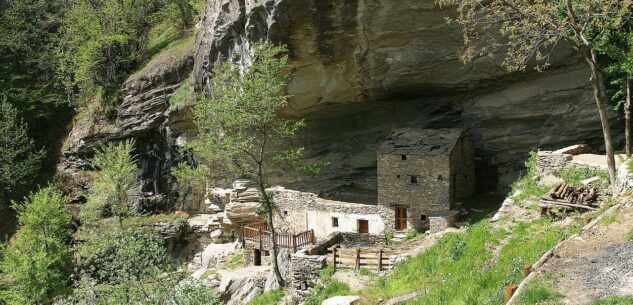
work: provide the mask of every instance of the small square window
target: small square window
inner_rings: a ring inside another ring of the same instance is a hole
[[[398,174],[397,173],[396,178],[400,178],[401,176],[402,175]]]
[[[332,217],[332,227],[338,227],[339,225],[338,218],[336,217]]]
[[[283,211],[283,215],[286,216],[288,215],[288,211]]]
[[[417,184],[418,182],[418,176],[413,175],[411,176],[410,177],[410,183],[413,184]]]
[[[402,161],[407,160],[407,155],[401,155],[401,160],[404,160]]]

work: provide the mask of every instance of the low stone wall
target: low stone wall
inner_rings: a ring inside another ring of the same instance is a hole
[[[539,151],[537,155],[537,171],[540,173],[548,173],[553,170],[563,168],[567,166],[572,159],[572,155],[568,154],[557,154],[550,151]]]
[[[451,227],[455,227],[455,221],[459,212],[457,211],[449,211],[445,212],[437,213],[429,215],[430,225],[430,232],[431,234],[443,231]]]
[[[385,235],[369,234],[364,234],[349,232],[342,232],[340,240],[338,243],[344,246],[348,247],[371,246],[376,246],[387,245]]]
[[[305,249],[300,251],[299,251],[291,256],[291,268],[292,284],[296,290],[302,290],[308,287],[314,287],[319,277],[320,271],[326,267],[326,255],[309,255]]]

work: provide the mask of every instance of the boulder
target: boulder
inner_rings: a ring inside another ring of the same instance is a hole
[[[322,305],[356,305],[360,304],[360,297],[358,296],[336,296],[327,299],[322,302]]]

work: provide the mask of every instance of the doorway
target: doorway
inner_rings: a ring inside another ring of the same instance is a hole
[[[358,220],[358,233],[368,233],[368,220]]]
[[[256,266],[261,266],[262,262],[262,254],[260,250],[258,249],[254,249],[253,252],[253,265]]]
[[[402,207],[396,207],[395,210],[395,230],[398,231],[406,230],[407,228],[407,212],[406,208]]]

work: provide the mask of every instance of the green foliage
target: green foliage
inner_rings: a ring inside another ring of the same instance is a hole
[[[300,128],[304,126],[304,121],[289,119],[281,116],[281,112],[288,104],[288,96],[283,94],[288,82],[287,57],[285,48],[266,45],[256,45],[252,54],[252,65],[240,71],[228,62],[216,65],[209,89],[198,100],[194,109],[194,121],[199,131],[199,136],[190,144],[195,152],[205,160],[214,164],[221,176],[226,178],[249,177],[260,183],[265,183],[266,178],[275,165],[284,165],[293,170],[302,170],[318,173],[315,164],[304,165],[299,160],[303,152],[303,148],[292,148],[292,141]]]
[[[27,127],[23,120],[18,117],[17,109],[10,105],[4,98],[0,98],[0,204],[8,204],[8,201],[24,194],[27,190],[32,181],[33,177],[38,173],[44,152],[36,149],[34,141],[27,135]]]
[[[82,278],[75,289],[73,296],[61,301],[59,305],[82,304],[106,305],[115,304],[136,304],[159,305],[169,304],[192,305],[219,305],[223,304],[211,288],[198,281],[184,280],[184,275],[178,274],[170,274],[159,278],[151,278],[140,281],[132,281],[121,284],[97,284],[86,277]]]
[[[193,200],[200,201],[204,200],[203,196],[206,189],[206,181],[208,176],[209,178],[211,171],[206,165],[200,165],[193,167],[184,162],[182,162],[171,168],[171,173],[177,180],[179,193],[182,197],[181,201],[186,202],[190,196],[197,196],[201,197]]]
[[[102,235],[92,244],[86,246],[80,268],[94,280],[98,283],[121,284],[139,280],[151,276],[155,276],[170,269],[173,264],[166,250],[164,239],[157,234],[138,228],[129,228],[116,230]]]
[[[284,294],[283,290],[271,290],[269,291],[264,293],[254,299],[250,304],[253,305],[271,305],[278,304],[281,300],[283,298]]]
[[[350,295],[351,291],[348,285],[344,283],[337,281],[330,281],[324,286],[320,286],[315,289],[315,294],[308,296],[304,301],[304,305],[319,305],[326,299],[335,296],[341,296]]]
[[[529,282],[525,287],[525,288],[517,298],[517,304],[522,305],[543,304],[545,301],[554,302],[564,297],[563,295],[555,290],[551,277],[541,276]]]
[[[113,1],[101,0],[97,1],[75,0],[64,15],[61,32],[62,44],[58,53],[61,64],[61,71],[65,78],[67,88],[73,92],[77,89],[87,92],[91,89],[101,87],[106,90],[106,97],[116,93],[116,88],[123,82],[124,78],[144,60],[159,52],[163,48],[176,39],[177,35],[165,36],[160,35],[172,31],[172,27],[176,27],[176,32],[192,26],[197,13],[191,3],[186,0],[131,0]],[[160,37],[157,44],[152,38],[152,45],[148,46],[149,34],[152,27],[162,27],[161,31],[156,31]]]
[[[633,241],[633,229],[632,229],[630,230],[629,230],[626,236],[626,239],[629,241]]]
[[[373,302],[379,298],[385,299],[423,289],[427,292],[410,304],[501,304],[503,300],[503,287],[508,283],[519,283],[523,276],[522,266],[535,262],[541,254],[556,244],[559,238],[571,233],[554,226],[549,218],[543,218],[529,223],[520,223],[509,231],[492,229],[486,220],[467,228],[466,233],[447,233],[434,245],[423,253],[399,264],[389,275],[376,282],[376,286],[365,292],[368,299]],[[495,257],[492,251],[495,247],[501,247]],[[505,239],[506,243],[500,246],[500,241]]]
[[[331,279],[335,272],[335,269],[331,266],[328,265],[327,267],[319,271],[319,277],[322,282],[326,283],[331,281]]]
[[[70,276],[72,272],[72,253],[68,244],[70,240],[70,228],[71,219],[62,200],[61,194],[50,188],[44,188],[28,198],[25,205],[13,204],[19,215],[19,229],[12,242],[0,249],[4,253],[0,262],[0,303],[5,302],[9,304],[50,304],[56,296],[68,293],[70,284]]]
[[[511,187],[512,191],[511,192],[512,196],[517,202],[521,202],[530,199],[537,198],[545,194],[549,190],[549,186],[540,186],[534,179],[537,172],[537,152],[530,152],[529,158],[525,163],[526,171],[520,178],[513,183]]]
[[[93,223],[104,217],[116,216],[120,218],[136,213],[131,206],[132,199],[137,195],[138,189],[136,178],[136,173],[137,169],[134,160],[133,153],[134,141],[129,140],[116,144],[108,144],[101,149],[97,150],[91,164],[98,170],[93,175],[93,181],[88,198],[87,203],[81,208],[80,215],[80,219],[87,224]]]
[[[195,95],[193,86],[191,78],[187,78],[181,85],[174,93],[170,98],[170,108],[174,109],[180,107],[193,104],[195,101]]]
[[[581,181],[589,178],[596,177],[601,178],[597,181],[592,183],[592,186],[600,190],[607,188],[609,185],[609,178],[608,173],[604,170],[593,169],[586,167],[566,167],[568,168],[559,169],[554,171],[553,174],[558,177],[563,179],[567,184],[575,187],[579,187],[583,186]]]
[[[368,276],[372,276],[375,274],[372,271],[365,267],[361,267],[359,270],[359,274],[361,275]]]
[[[228,257],[225,263],[225,267],[228,269],[236,269],[240,267],[244,266],[244,256],[243,251],[239,251],[235,253]]]
[[[603,298],[603,299],[592,302],[591,305],[626,305],[633,304],[633,297],[614,296],[610,296],[610,297]]]
[[[393,242],[394,235],[394,231],[390,230],[391,229],[386,229],[384,232],[385,237],[387,245],[393,245],[394,241]]]

